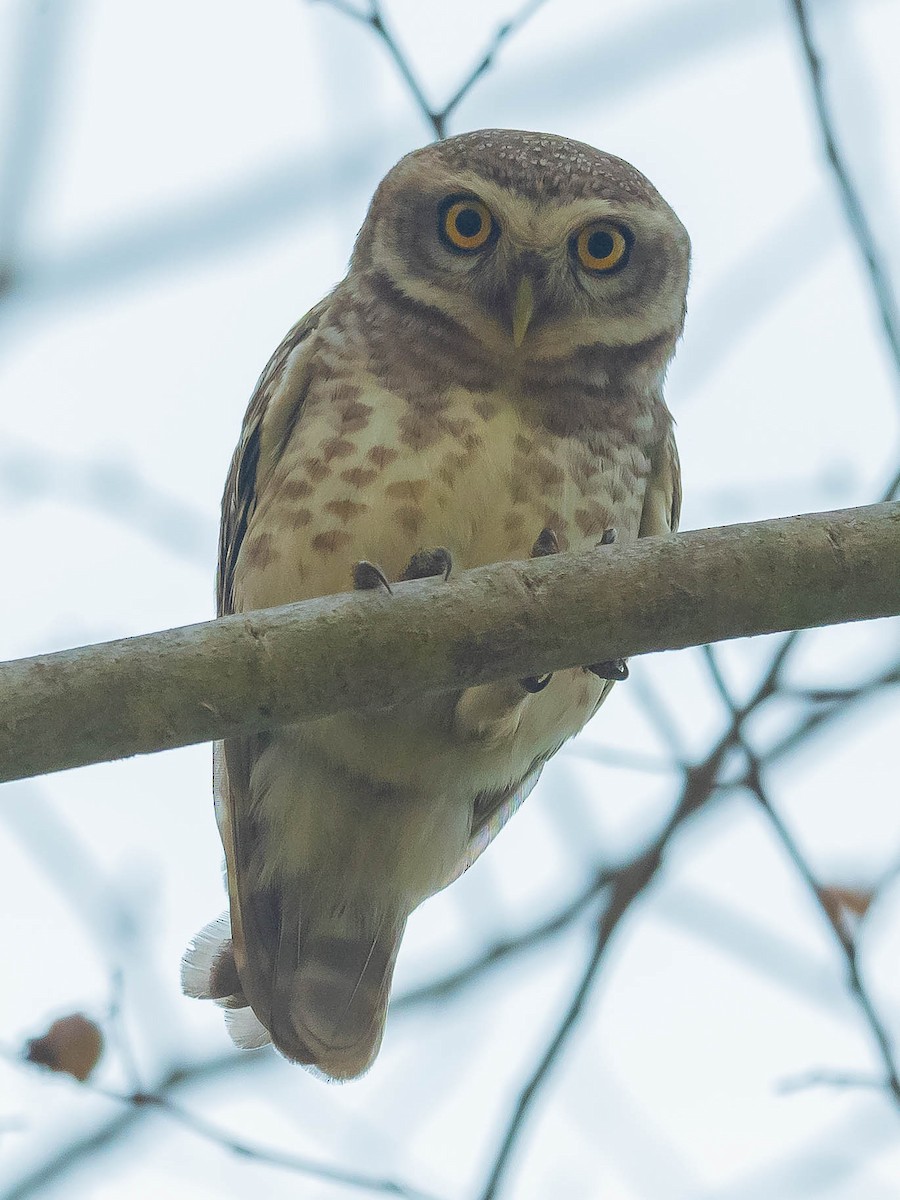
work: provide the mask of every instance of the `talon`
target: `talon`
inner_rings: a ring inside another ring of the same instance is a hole
[[[355,590],[372,590],[382,587],[391,595],[392,590],[386,577],[378,566],[366,560],[361,560],[354,565],[352,575]]]
[[[522,687],[528,692],[534,694],[541,692],[549,683],[552,678],[552,673],[548,673],[542,676],[533,676],[522,678],[520,681]]]
[[[550,528],[545,527],[539,535],[532,548],[531,553],[531,558],[543,557],[560,552],[560,545],[555,531]]]
[[[560,545],[555,531],[548,527],[544,527],[538,536],[531,549],[531,557],[535,558],[548,556],[560,552]],[[522,687],[528,692],[534,694],[538,693],[545,689],[552,678],[552,672],[541,676],[533,676],[522,678],[520,682]]]
[[[449,577],[452,567],[452,557],[449,550],[443,547],[438,547],[429,550],[421,549],[412,556],[400,577],[401,581],[420,579],[442,575],[445,582]]]
[[[584,669],[602,679],[613,681],[625,681],[629,676],[629,669],[625,658],[620,658],[586,666]]]
[[[610,545],[617,541],[617,531],[615,527],[605,529],[597,545]]]

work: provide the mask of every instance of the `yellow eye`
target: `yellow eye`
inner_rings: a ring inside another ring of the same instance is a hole
[[[489,209],[480,201],[473,197],[449,197],[442,205],[439,229],[442,240],[451,249],[465,253],[473,253],[485,247],[495,234],[496,226]]]
[[[592,272],[601,273],[610,272],[625,265],[633,239],[630,231],[606,221],[592,222],[572,238],[573,251],[577,260],[582,267]]]

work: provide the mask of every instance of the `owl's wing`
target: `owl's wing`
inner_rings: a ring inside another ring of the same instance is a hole
[[[235,612],[234,575],[240,549],[259,496],[278,461],[302,407],[308,389],[312,334],[330,303],[326,297],[288,332],[262,373],[250,401],[228,473],[222,503],[217,580],[217,611],[220,616]],[[249,867],[257,839],[250,801],[250,779],[253,765],[265,743],[265,734],[230,738],[214,747],[216,816],[225,852],[231,915],[230,939],[226,923],[225,936],[185,960],[187,972],[197,968],[186,990],[195,995],[209,995],[226,1001],[251,1027],[241,1041],[250,1045],[254,1036],[264,1039],[265,1032],[243,1008],[249,999],[239,988],[216,987],[217,973],[229,977],[229,958],[241,972],[247,965],[246,941],[256,946],[271,945],[278,935],[277,914],[255,894],[241,894],[255,874]],[[211,979],[205,977],[205,956],[212,960]],[[243,990],[248,990],[250,979],[242,977]]]
[[[538,782],[548,755],[533,764],[522,780],[500,791],[494,792],[484,792],[477,795],[474,802],[472,827],[465,853],[441,886],[448,886],[461,876],[480,856],[519,808]]]
[[[331,299],[327,296],[292,327],[272,356],[257,383],[245,414],[240,438],[229,467],[222,503],[217,580],[217,611],[219,616],[234,613],[234,570],[243,539],[261,487],[278,461],[304,401],[308,384],[309,336],[318,325]]]
[[[676,532],[679,524],[682,496],[680,462],[673,434],[670,426],[665,436],[656,447],[652,459],[652,467],[645,494],[639,532],[640,537],[659,535]]]

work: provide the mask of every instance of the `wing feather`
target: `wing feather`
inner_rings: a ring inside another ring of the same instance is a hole
[[[645,495],[640,525],[639,536],[653,536],[677,532],[680,518],[682,495],[680,461],[672,430],[670,425],[665,436],[656,447],[652,460],[652,468]]]
[[[229,615],[236,610],[234,587],[236,562],[262,487],[277,464],[301,410],[308,386],[311,337],[328,306],[329,296],[296,323],[282,341],[262,373],[247,408],[240,437],[230,465],[223,496],[217,579],[217,615]],[[252,862],[257,842],[250,802],[250,778],[253,765],[265,743],[265,734],[231,738],[214,747],[217,818],[226,858],[234,955],[239,971],[247,966],[246,946],[249,941],[254,947],[278,946],[280,931],[271,927],[279,922],[278,906],[258,892],[247,896],[241,894],[242,883],[255,877]],[[248,982],[256,1000],[260,995],[249,974]]]
[[[248,523],[255,507],[261,484],[269,477],[281,454],[302,407],[308,385],[309,335],[316,329],[331,299],[327,297],[292,327],[272,356],[257,383],[245,414],[240,438],[229,467],[222,503],[217,580],[217,611],[219,616],[234,613],[234,571]]]

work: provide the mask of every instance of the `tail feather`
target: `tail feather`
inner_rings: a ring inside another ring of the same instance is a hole
[[[321,934],[308,940],[304,946],[293,985],[288,1013],[294,1036],[293,1045],[280,1045],[282,1051],[314,1066],[331,1078],[351,1078],[365,1071],[377,1055],[382,1040],[393,973],[405,921],[398,926],[396,922],[368,937],[343,937],[339,933]]]
[[[229,914],[224,913],[200,930],[182,957],[181,970],[182,989],[187,996],[200,999],[212,999],[229,1007],[238,1007],[243,1003],[241,985],[234,957]],[[233,999],[238,1000],[236,1004],[227,1003]]]
[[[226,1029],[235,1045],[242,1049],[257,1049],[270,1044],[271,1040],[270,1034],[249,1006],[235,1009],[230,1009],[225,1012],[225,1021]]]
[[[247,939],[240,969],[236,964],[228,913],[210,923],[196,937],[182,960],[182,988],[189,997],[214,1000],[226,1009],[226,1027],[236,1046],[254,1049],[271,1041],[284,1056],[333,1079],[349,1079],[366,1071],[381,1046],[393,972],[407,916],[374,922],[338,915],[317,921],[315,932],[307,928],[296,905],[280,904],[276,941]],[[371,933],[360,932],[367,925],[377,924]]]

